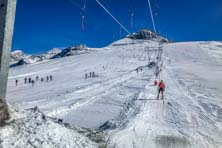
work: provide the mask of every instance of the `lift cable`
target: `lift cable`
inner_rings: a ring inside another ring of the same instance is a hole
[[[110,15],[122,28],[129,34],[131,33],[117,20],[106,8],[105,8],[102,3],[101,4],[99,0],[96,0],[97,3]]]
[[[157,34],[156,29],[155,23],[152,11],[152,9],[151,5],[150,0],[148,0],[148,2],[150,13],[153,26],[155,34],[156,32]]]

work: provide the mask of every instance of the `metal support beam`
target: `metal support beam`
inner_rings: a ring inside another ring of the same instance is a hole
[[[16,0],[0,0],[0,124],[1,126],[4,122],[6,120],[10,117],[8,107],[5,99],[6,95],[7,84],[8,76],[9,64],[11,47],[13,32],[14,28],[14,24],[16,5]]]

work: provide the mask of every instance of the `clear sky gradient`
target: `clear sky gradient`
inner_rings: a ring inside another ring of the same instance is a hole
[[[86,7],[85,11],[82,10],[85,0],[17,0],[17,9],[13,42],[13,50],[20,49],[28,53],[42,53],[49,50],[54,47],[65,47],[83,43],[90,47],[101,47],[121,38],[127,34],[96,2],[96,0],[86,0]],[[222,41],[222,0],[151,0],[153,11],[155,16],[156,26],[158,33],[174,41],[195,41],[218,40]],[[153,30],[147,0],[100,0],[115,17],[131,32],[135,32],[143,28],[147,28]],[[130,12],[134,11],[134,27],[130,28]],[[82,31],[81,21],[83,13],[85,16],[85,30]]]

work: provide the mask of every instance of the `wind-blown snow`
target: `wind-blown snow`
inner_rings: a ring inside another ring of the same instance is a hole
[[[165,100],[156,100],[157,93],[157,89],[153,84],[155,77],[155,68],[147,68],[148,56],[144,48],[148,46],[151,47],[159,45],[155,41],[151,41],[123,39],[101,49],[91,49],[90,53],[57,59],[52,60],[10,69],[7,97],[8,102],[16,108],[21,109],[26,109],[37,105],[47,116],[62,118],[65,122],[82,127],[91,128],[108,129],[109,136],[107,143],[109,147],[129,148],[152,147],[158,148],[167,147],[186,148],[190,147],[195,148],[215,148],[222,147],[222,84],[222,79],[220,78],[222,74],[222,43],[218,42],[202,42],[172,43],[164,45],[163,64],[162,70],[160,78],[164,80],[166,84]],[[34,78],[37,76],[46,78],[47,75],[53,75],[53,81],[45,82],[37,81],[33,87],[29,84],[24,84],[24,77],[30,77]],[[99,77],[89,78],[85,79],[85,73],[89,74],[89,72],[94,72]],[[15,87],[15,79],[19,79],[19,85]],[[137,75],[136,69],[140,69]]]

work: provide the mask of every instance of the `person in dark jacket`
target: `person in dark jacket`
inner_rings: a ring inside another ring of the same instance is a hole
[[[30,77],[29,76],[28,82],[31,83],[31,81],[32,81]]]
[[[50,77],[50,81],[54,80],[53,79],[51,74]]]

